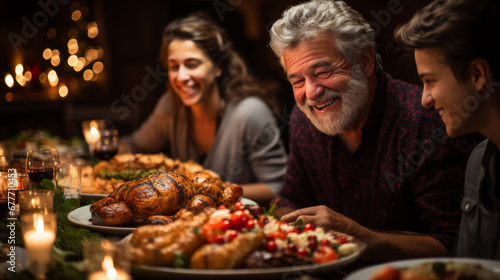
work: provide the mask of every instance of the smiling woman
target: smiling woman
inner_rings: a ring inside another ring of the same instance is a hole
[[[262,88],[249,73],[242,57],[234,50],[232,42],[224,30],[205,15],[197,13],[174,21],[165,28],[160,53],[161,62],[167,69],[168,75],[167,92],[161,97],[152,113],[140,128],[122,142],[120,152],[156,153],[164,151],[171,157],[185,161],[192,159],[219,174],[223,180],[243,185],[244,196],[265,205],[278,192],[285,170],[287,155],[280,136],[280,132],[270,108],[258,97],[263,95]]]

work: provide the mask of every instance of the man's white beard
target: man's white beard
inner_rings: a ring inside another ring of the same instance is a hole
[[[365,75],[360,66],[357,65],[352,68],[352,77],[348,84],[346,89],[342,92],[326,89],[323,95],[317,100],[313,101],[307,100],[305,105],[297,105],[307,116],[316,128],[327,135],[334,136],[339,134],[349,129],[358,118],[363,108],[368,101],[368,79]],[[339,98],[341,103],[339,110],[332,111],[327,114],[321,116],[317,116],[312,105],[331,100],[335,98]]]

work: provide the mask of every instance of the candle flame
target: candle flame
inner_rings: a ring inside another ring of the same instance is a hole
[[[31,203],[34,208],[35,206],[35,200],[36,199],[32,198]]]
[[[99,133],[96,127],[91,127],[90,132],[92,136],[97,138],[99,135]]]
[[[41,215],[37,218],[39,219],[35,221],[35,226],[37,234],[38,233],[40,233],[44,231],[44,223],[43,218]]]
[[[113,260],[111,257],[112,256],[106,255],[104,258],[103,263],[102,261],[102,266],[103,270],[108,270],[114,267]]]
[[[117,272],[114,266],[112,257],[108,255],[106,255],[103,260],[102,265],[103,270],[105,270],[107,279],[108,279],[112,280],[117,278]]]
[[[116,269],[112,268],[111,268],[107,270],[106,275],[107,279],[113,280],[117,278],[117,273]]]

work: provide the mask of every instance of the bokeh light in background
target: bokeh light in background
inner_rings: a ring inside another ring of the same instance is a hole
[[[58,76],[55,70],[50,70],[48,73],[47,77],[49,82],[50,86],[54,87],[58,85],[59,80]]]
[[[98,30],[97,24],[96,22],[92,22],[87,25],[88,35],[89,38],[94,38],[98,35],[99,31]]]
[[[104,64],[102,62],[98,61],[94,63],[93,68],[94,73],[96,73],[97,74],[102,72],[104,67]]]
[[[16,77],[17,76],[22,75],[23,73],[24,68],[23,67],[21,64],[18,64],[15,68]]]
[[[88,2],[74,2],[67,5],[60,4],[58,13],[50,14],[51,19],[43,26],[36,26],[41,32],[44,39],[40,40],[36,37],[19,45],[20,51],[10,58],[13,66],[3,73],[5,82],[3,95],[6,101],[8,96],[11,102],[16,95],[15,100],[43,100],[47,95],[51,101],[60,98],[66,98],[75,94],[86,94],[88,88],[102,87],[105,83],[104,64],[104,51],[100,43],[104,42],[100,36],[99,24],[94,15],[89,12]],[[56,88],[58,92],[54,95],[52,88]],[[95,7],[95,3],[91,2],[91,6]],[[30,16],[25,16],[29,20]]]
[[[65,84],[61,84],[59,88],[59,96],[61,96],[63,98],[67,96],[68,95],[68,91],[69,91],[67,86]]]
[[[14,86],[14,80],[11,74],[6,74],[5,77],[5,82],[8,87],[11,88]]]
[[[52,56],[52,52],[50,48],[47,48],[43,51],[42,56],[45,60],[49,60]]]
[[[94,74],[92,70],[88,69],[84,71],[83,76],[84,80],[89,81],[93,78]]]
[[[79,10],[75,10],[75,12],[74,10],[71,16],[71,19],[74,21],[78,21],[81,17],[82,15],[80,11]]]
[[[14,97],[12,92],[8,92],[5,96],[6,101],[10,102],[13,100],[13,96]]]
[[[47,38],[51,39],[55,38],[55,37],[57,34],[57,32],[55,28],[50,28],[47,32]]]

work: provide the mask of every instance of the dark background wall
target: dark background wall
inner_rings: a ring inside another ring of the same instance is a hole
[[[268,45],[268,29],[287,7],[302,1],[268,0],[183,0],[157,1],[153,0],[133,1],[129,0],[117,1],[88,0],[59,2],[48,0],[44,3],[58,3],[58,11],[51,16],[47,24],[39,28],[39,33],[22,46],[25,56],[35,60],[44,60],[39,57],[44,48],[53,43],[43,36],[49,28],[64,29],[69,22],[65,19],[71,14],[70,7],[74,2],[89,8],[88,18],[93,18],[99,25],[99,34],[96,43],[104,48],[105,72],[102,81],[93,85],[80,82],[77,92],[63,99],[44,98],[43,90],[36,87],[14,91],[6,87],[4,82],[0,81],[0,140],[29,128],[46,127],[53,133],[62,137],[81,135],[80,122],[85,119],[102,118],[109,119],[122,135],[130,133],[148,116],[165,87],[164,81],[153,74],[159,65],[158,52],[163,28],[174,18],[202,9],[213,16],[228,32],[234,41],[237,48],[247,61],[252,71],[280,101],[274,109],[286,140],[286,116],[294,104],[291,88],[285,81],[283,72]],[[346,0],[348,4],[362,13],[377,31],[377,50],[382,56],[384,69],[395,77],[410,82],[420,84],[412,57],[404,58],[389,47],[395,26],[408,21],[415,12],[430,1],[395,0],[377,1]],[[19,33],[25,23],[24,18],[30,20],[43,9],[37,1],[6,0],[0,3],[0,34],[3,39],[0,45],[0,74],[13,71],[15,53],[6,38],[10,32]],[[159,78],[155,88],[149,88],[141,98],[132,98],[135,89],[144,85],[144,79],[148,76]],[[14,97],[12,101],[5,100],[9,91]]]

